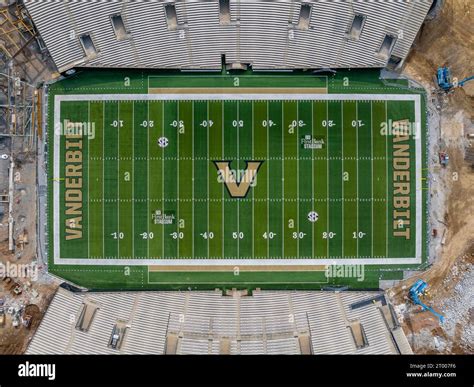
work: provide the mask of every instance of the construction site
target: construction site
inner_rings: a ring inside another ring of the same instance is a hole
[[[37,207],[45,185],[38,185],[37,176],[38,160],[41,147],[37,140],[41,137],[42,124],[41,85],[53,76],[52,66],[45,48],[23,6],[15,2],[1,2],[0,7],[0,178],[0,253],[2,268],[2,281],[0,287],[0,308],[2,312],[0,340],[0,353],[23,353],[29,340],[39,324],[43,314],[56,288],[54,281],[44,276],[44,264],[37,255],[37,232],[38,226]],[[33,271],[40,273],[41,279],[35,281],[27,274]]]
[[[53,109],[48,110],[47,85],[68,77],[67,70],[60,72],[32,17],[22,0],[0,0],[0,327],[0,354],[83,353],[171,353],[175,354],[274,353],[320,354],[327,353],[454,354],[474,354],[474,79],[474,44],[473,3],[469,0],[434,1],[415,38],[408,55],[402,64],[384,69],[400,79],[407,79],[425,91],[427,116],[427,261],[422,270],[403,270],[403,279],[382,279],[380,288],[354,292],[344,286],[312,295],[286,288],[287,293],[277,294],[256,289],[254,295],[242,289],[202,293],[193,290],[167,294],[128,292],[95,294],[71,281],[65,281],[49,271],[48,242],[48,187],[54,179],[46,173],[48,166],[47,120]],[[318,304],[334,310],[331,321],[346,333],[341,335],[326,322],[318,320],[310,310],[318,310]],[[161,305],[155,319],[160,321],[159,347],[145,344],[156,334],[146,328],[157,322],[147,315],[154,305]],[[87,332],[96,319],[102,323],[100,332],[104,345],[89,340]],[[269,326],[285,326],[280,317],[294,313],[299,317],[283,332]],[[61,333],[57,343],[50,341],[51,335],[65,327],[71,314],[78,318]],[[328,336],[311,340],[312,331],[324,330]],[[216,321],[221,321],[223,335],[213,325]],[[351,307],[357,302],[361,303],[356,311]],[[107,310],[107,318],[99,313]],[[183,323],[182,316],[191,317]]]
[[[446,1],[432,19],[425,22],[404,68],[404,73],[423,84],[429,94],[430,138],[430,197],[431,203],[429,223],[431,228],[430,253],[430,268],[426,271],[398,284],[388,291],[388,295],[394,300],[408,338],[415,353],[429,353],[458,354],[474,352],[473,331],[474,316],[473,289],[474,239],[472,233],[474,226],[473,218],[474,168],[473,163],[474,141],[474,82],[467,83],[461,88],[441,93],[432,80],[439,66],[449,66],[459,80],[471,77],[474,72],[473,63],[474,53],[472,48],[473,38],[472,14],[474,5],[468,1]],[[440,325],[437,318],[429,313],[420,311],[417,307],[411,304],[407,296],[407,291],[419,276],[430,284],[429,297],[431,304],[445,315],[445,323]],[[440,156],[443,152],[450,157],[446,165],[440,164]]]

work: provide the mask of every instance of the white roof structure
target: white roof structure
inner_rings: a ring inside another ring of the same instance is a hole
[[[27,350],[27,354],[162,354],[166,353],[187,354],[298,354],[302,353],[325,354],[394,354],[411,352],[410,347],[402,330],[391,318],[388,306],[383,304],[383,293],[377,292],[287,291],[259,291],[250,296],[222,296],[222,292],[202,291],[180,292],[102,292],[75,293],[59,288]],[[127,327],[120,338],[121,348],[112,348],[109,344],[114,326]],[[84,305],[94,306],[84,313]]]
[[[75,66],[119,68],[221,69],[223,54],[227,64],[249,64],[255,70],[276,69],[385,67],[390,59],[396,61],[405,59],[433,0],[390,1],[384,0],[355,0],[341,1],[319,0],[302,1],[296,0],[188,0],[166,1],[159,0],[137,1],[115,0],[102,1],[80,0],[25,0],[25,4],[53,59],[61,72]]]

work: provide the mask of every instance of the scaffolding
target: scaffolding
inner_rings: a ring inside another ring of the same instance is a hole
[[[31,81],[43,73],[45,66],[36,58],[36,54],[31,48],[37,40],[37,34],[24,6],[17,1],[8,6],[0,8],[0,88],[2,92],[0,96],[0,136],[15,137],[24,137],[23,146],[27,151],[33,149],[35,145],[34,131],[37,126],[36,117],[37,91]],[[41,47],[37,51],[41,51]]]
[[[35,79],[39,79],[44,70],[43,64],[39,61],[30,60],[35,56],[35,51],[45,54],[46,50],[25,8],[20,2],[15,2],[7,7],[0,7],[0,69],[4,69],[10,63],[14,62],[16,67],[21,67],[24,73],[29,75],[29,80]],[[36,42],[37,45],[32,44]]]
[[[9,176],[0,183],[0,205],[7,207],[8,231],[8,250],[14,252],[15,248],[14,232],[15,228],[15,176],[23,161],[35,154],[38,143],[38,135],[42,132],[41,97],[40,86],[43,79],[48,76],[49,56],[23,4],[19,1],[8,0],[3,2],[7,6],[0,6],[0,150],[3,158],[9,162],[1,163],[0,175]]]
[[[24,81],[22,81],[11,65],[7,67],[7,72],[0,72],[0,83],[5,91],[0,97],[0,137],[8,137],[12,139],[19,137],[23,137],[22,146],[22,150],[28,152],[35,149],[36,143],[35,131],[41,124],[38,120],[41,116],[37,114],[39,104],[38,97],[39,93],[34,86]]]

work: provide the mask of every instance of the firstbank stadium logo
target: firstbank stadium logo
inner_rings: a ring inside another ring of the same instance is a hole
[[[238,198],[245,198],[251,187],[256,185],[257,174],[260,167],[263,163],[263,161],[246,161],[246,168],[242,170],[232,170],[230,167],[232,161],[213,161],[218,171],[218,181],[224,183],[231,197]]]

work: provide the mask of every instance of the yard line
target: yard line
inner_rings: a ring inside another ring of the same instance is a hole
[[[209,177],[209,164],[207,167],[207,231],[208,235],[207,242],[207,251],[208,259],[210,256],[210,244],[209,231],[210,233],[209,226],[209,216],[210,218],[209,210],[210,204]],[[207,132],[207,156],[209,159],[209,105],[209,101],[206,101],[206,112],[207,126],[206,124]]]
[[[177,163],[176,161],[177,167],[177,198],[180,199],[180,178],[179,157],[180,151],[179,147],[180,129],[179,106],[179,101],[177,101]],[[177,243],[177,252],[176,257],[179,258],[180,236],[180,231],[179,227],[180,223],[180,208],[179,206],[180,200],[178,200],[177,203],[177,239],[176,237]]]
[[[299,207],[300,201],[300,193],[299,195],[300,189],[299,168],[300,168],[299,161],[299,132],[300,128],[299,121],[299,105],[300,101],[296,101],[297,109],[297,124],[296,131],[297,139],[296,143],[297,149],[297,172],[296,170],[297,176],[297,230],[298,234],[297,243],[297,256],[299,259],[300,255],[300,241],[301,243],[300,234],[300,205]]]
[[[102,102],[103,109],[102,126],[102,155],[104,156],[102,159],[102,200],[104,200],[105,184],[105,167],[104,163],[105,155],[105,120],[105,102]],[[105,204],[102,204],[102,226],[103,231],[102,235],[103,253],[103,259],[106,256],[105,251]]]
[[[225,226],[224,228],[225,222],[225,206],[224,193],[225,195],[224,189],[224,185],[223,183],[221,188],[222,192],[222,242],[222,256],[224,260],[225,258],[225,242],[224,244],[225,236]],[[225,154],[224,151],[225,148],[224,145],[224,130],[225,124],[224,105],[224,101],[222,101],[221,104],[221,115],[222,121],[221,119],[222,144],[221,155],[223,159]]]
[[[164,197],[165,199],[164,191],[164,178],[165,172],[164,174],[165,165],[164,161],[165,159],[164,155],[165,151],[163,150],[166,148],[162,148],[162,169],[161,173],[162,181],[162,220],[164,216]],[[165,225],[163,220],[162,223],[162,259],[165,259]],[[165,133],[164,124],[165,120],[164,119],[164,106],[165,102],[163,101],[161,102],[162,110],[162,136],[163,138]]]
[[[312,205],[311,211],[314,211],[314,206],[315,208],[314,201],[314,151],[315,153],[314,147],[312,150],[311,148],[312,159],[311,163],[312,169],[311,183],[312,189],[312,196],[311,207]],[[314,125],[315,127],[314,118],[314,101],[311,101],[311,121],[312,125],[311,129],[312,141],[314,138]],[[312,258],[315,258],[315,253],[314,249],[315,239],[314,231],[315,227],[315,222],[312,222],[312,236],[311,240],[312,246]]]
[[[299,259],[300,255],[299,251],[300,239],[300,235],[299,214],[299,196],[300,198],[299,191],[299,140],[298,142],[299,134],[299,103],[300,102],[296,101],[296,108],[297,112],[296,121],[296,135],[297,139],[296,143],[297,149],[297,166],[296,171],[297,177],[296,175],[297,181],[297,213],[296,217],[297,229],[297,254],[296,254]]]
[[[118,219],[117,224],[119,229],[120,227],[120,206],[119,202],[120,196],[120,144],[120,101],[118,101],[117,104],[118,105],[117,110],[117,131],[118,129],[117,142],[118,143],[117,152],[118,156],[117,161],[117,214]],[[117,238],[117,257],[120,258],[120,230],[115,231]]]
[[[357,229],[356,250],[357,258],[359,255],[359,165],[358,152],[359,148],[358,137],[359,128],[358,113],[358,101],[356,101],[356,124],[357,122],[356,129],[356,157],[357,161],[356,166],[356,174],[357,182],[356,180],[357,188],[356,187],[357,192],[356,194],[357,198],[356,204],[357,206]]]
[[[342,157],[341,161],[342,165],[342,171],[344,176],[344,101],[340,101],[341,107],[341,151]],[[342,250],[341,256],[344,257],[344,222],[345,218],[344,207],[344,201],[343,199],[342,202],[342,245],[341,252]],[[342,182],[342,193],[341,197],[344,199],[344,179]]]
[[[88,247],[88,258],[90,258],[90,137],[88,134],[87,153],[87,176],[88,184],[87,182],[88,192],[88,198],[89,202],[87,207],[88,216],[87,214],[88,220],[88,241],[87,245]],[[90,123],[90,101],[88,101],[88,125],[92,125]]]
[[[371,197],[374,198],[374,161],[373,140],[373,114],[372,110],[373,101],[370,101],[370,117],[371,126],[370,124],[371,136],[371,170],[371,176],[372,174],[371,183]],[[372,201],[371,206],[371,210],[372,228],[371,233],[372,231],[371,246],[371,255],[373,258],[374,240],[374,213],[373,209],[374,205],[374,201]]]
[[[270,195],[270,186],[269,182],[270,176],[270,170],[267,166],[267,221],[267,228],[266,226],[267,234],[267,255],[268,259],[270,256],[269,241],[270,243],[269,232],[270,224],[269,215],[270,199],[269,201]],[[268,158],[270,154],[269,149],[270,138],[269,137],[269,101],[267,100],[266,118],[267,124],[266,122],[267,130],[267,158]]]
[[[194,177],[195,179],[194,172],[194,101],[192,101],[192,159],[193,157],[192,166],[192,218],[192,247],[191,245],[192,255],[194,259],[194,220],[195,216],[194,199],[194,188],[195,184]]]
[[[241,102],[237,101],[237,153],[237,157],[238,163],[237,168],[239,172],[237,173],[240,174],[240,148],[239,136],[240,138],[239,110],[240,103]],[[237,231],[238,235],[237,242],[237,257],[240,257],[240,200],[237,200]],[[239,176],[239,180],[240,182],[240,178]]]
[[[149,184],[150,178],[150,170],[149,163],[150,159],[149,154],[150,143],[149,145],[150,133],[149,107],[150,101],[147,101],[147,156],[147,177],[148,175],[147,182],[147,199],[150,199],[149,189],[150,183]],[[147,200],[147,234],[148,232],[147,239],[147,258],[150,258],[149,250],[150,230],[150,221],[149,200]]]
[[[282,249],[281,256],[283,259],[285,254],[284,251],[284,245],[285,235],[284,231],[285,219],[284,215],[285,197],[284,192],[285,194],[285,185],[284,180],[282,182],[282,238]],[[284,167],[285,165],[284,160],[284,143],[285,139],[284,126],[285,126],[284,121],[284,103],[282,99],[281,103],[282,119],[282,146],[281,144],[282,150],[282,156],[281,160],[282,166],[281,164],[282,170],[282,179],[284,179],[284,175],[285,177],[284,171],[285,173]]]
[[[327,195],[326,200],[327,209],[326,230],[326,236],[327,254],[327,258],[331,257],[330,256],[329,251],[330,240],[329,239],[329,207],[330,209],[329,202],[329,177],[330,179],[329,170],[329,162],[330,161],[326,162],[327,171],[326,186]],[[326,101],[326,140],[327,138],[326,151],[327,157],[329,157],[329,124],[328,126],[329,115],[328,111],[329,101]]]
[[[386,134],[386,186],[386,196],[388,200],[388,193],[389,193],[388,188],[388,134]],[[387,199],[386,202],[386,223],[385,221],[386,227],[386,258],[388,258],[388,222],[389,218],[388,211],[388,201]],[[385,122],[388,122],[387,107],[387,101],[384,102],[385,106]]]
[[[134,159],[135,153],[134,149],[135,141],[135,125],[134,121],[135,115],[135,102],[133,102],[132,105],[132,177],[133,175],[132,182],[132,258],[136,257],[135,256],[135,250],[134,252],[135,243],[135,230],[134,226],[135,222],[134,209],[134,202],[135,198],[134,195],[135,167]]]
[[[254,193],[255,189],[252,189],[252,258],[255,258],[254,245],[255,247],[255,220],[254,205],[255,197]],[[252,101],[252,117],[251,121],[252,129],[252,160],[254,160],[254,101]]]

